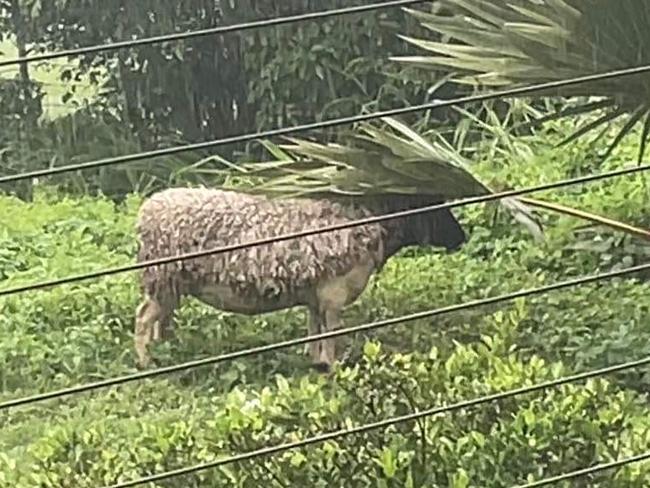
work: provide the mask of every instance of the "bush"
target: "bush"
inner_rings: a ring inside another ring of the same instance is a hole
[[[100,395],[54,414],[55,426],[38,433],[29,431],[28,442],[11,445],[0,458],[0,478],[11,486],[92,487],[213,460],[225,455],[306,438],[320,432],[340,429],[560,377],[568,372],[560,363],[549,364],[537,356],[524,360],[511,350],[524,309],[522,301],[514,312],[490,316],[482,345],[459,346],[448,356],[433,348],[426,354],[386,354],[376,342],[366,342],[363,359],[356,366],[339,368],[330,384],[320,378],[287,379],[276,375],[275,384],[256,391],[239,387],[220,398],[207,391],[183,388],[169,381],[153,382]],[[589,380],[585,386],[571,385],[533,395],[519,397],[339,439],[257,461],[237,464],[159,483],[155,486],[232,486],[245,487],[281,481],[284,486],[468,486],[503,487],[639,452],[650,440],[648,409],[634,394],[623,392],[604,379]],[[648,470],[637,466],[621,470],[613,479],[593,478],[601,486],[642,486]]]

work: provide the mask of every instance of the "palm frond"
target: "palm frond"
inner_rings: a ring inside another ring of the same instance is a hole
[[[559,213],[574,217],[607,227],[617,231],[640,238],[650,242],[650,230],[634,226],[621,221],[599,215],[593,213],[559,204],[526,197],[522,197],[521,201],[528,205],[550,211],[555,213]]]
[[[354,131],[346,133],[342,138],[346,142],[325,144],[288,137],[288,144],[280,146],[281,153],[273,151],[283,159],[275,163],[245,163],[244,168],[248,174],[260,181],[251,191],[278,196],[303,196],[327,198],[350,197],[359,199],[364,197],[392,194],[431,195],[443,201],[453,200],[493,193],[491,189],[472,174],[469,168],[470,163],[462,156],[461,152],[442,139],[431,141],[395,119],[385,118],[382,123],[361,123]],[[536,218],[527,206],[516,199],[506,198],[499,203],[538,239],[542,238],[542,229]]]
[[[454,82],[485,88],[511,88],[533,83],[550,82],[602,72],[650,64],[650,2],[639,0],[518,0],[439,0],[441,7],[431,12],[406,9],[425,29],[450,38],[448,43],[402,36],[405,41],[428,54],[391,58],[426,69],[457,72]],[[535,97],[545,98],[562,97],[590,97],[590,102],[545,116],[544,121],[585,113],[604,113],[591,124],[592,129],[605,125],[620,115],[630,116],[603,157],[608,157],[622,138],[630,134],[638,123],[647,125],[650,115],[650,73],[573,85],[537,93]],[[584,135],[585,131],[578,129],[568,140]],[[642,137],[647,138],[650,134],[644,129]],[[640,149],[645,149],[645,138]],[[595,96],[601,102],[593,102]]]

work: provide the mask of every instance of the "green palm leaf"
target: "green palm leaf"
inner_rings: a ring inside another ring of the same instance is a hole
[[[272,153],[281,160],[275,162],[243,164],[248,174],[259,182],[249,191],[278,196],[299,196],[329,198],[343,197],[360,199],[384,195],[405,194],[430,195],[444,201],[489,194],[493,191],[468,170],[469,164],[460,153],[441,137],[432,142],[395,119],[385,118],[382,123],[361,123],[354,132],[345,134],[345,144],[325,144],[293,138],[288,139],[289,143],[273,149]],[[528,207],[517,199],[509,198],[499,201],[502,206],[537,238],[542,239],[542,230],[535,217]]]
[[[458,83],[499,89],[516,87],[532,83],[550,82],[602,72],[650,64],[650,2],[643,0],[440,0],[438,9],[432,13],[406,8],[426,29],[449,38],[447,43],[403,37],[405,41],[428,53],[424,55],[392,58],[400,62],[413,64],[425,69],[455,71],[457,75],[452,79]],[[615,118],[624,117],[621,133],[617,135],[603,157],[607,158],[620,142],[638,124],[644,124],[639,160],[643,157],[649,133],[646,129],[650,115],[650,73],[598,81],[540,92],[535,97],[590,97],[589,103],[578,102],[568,109],[544,116],[543,122],[579,114],[594,114],[593,120],[566,139],[572,140],[593,129],[605,126]],[[594,103],[593,96],[602,99]]]

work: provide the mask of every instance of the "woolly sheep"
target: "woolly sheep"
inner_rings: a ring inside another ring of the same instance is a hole
[[[222,311],[252,315],[301,306],[308,308],[310,335],[340,328],[342,309],[356,300],[365,288],[371,275],[382,268],[385,262],[401,248],[411,245],[441,246],[450,251],[458,249],[466,240],[465,233],[451,212],[445,209],[332,232],[145,268],[141,276],[141,288],[145,298],[136,310],[135,331],[135,346],[138,368],[145,368],[152,362],[147,349],[150,343],[161,339],[171,327],[173,314],[183,296],[191,296]],[[136,225],[139,241],[138,262],[182,254],[315,228],[348,222],[355,219],[438,203],[432,198],[409,196],[390,196],[348,205],[320,199],[275,199],[238,192],[203,188],[172,188],[153,194],[140,207]],[[335,338],[309,344],[311,361],[318,370],[328,371],[335,359]]]

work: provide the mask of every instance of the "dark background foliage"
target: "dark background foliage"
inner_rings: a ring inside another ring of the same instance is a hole
[[[5,170],[16,171],[103,157],[218,138],[255,131],[337,117],[426,101],[433,74],[399,66],[389,61],[389,56],[405,54],[408,47],[396,34],[418,34],[422,28],[401,9],[385,9],[376,12],[280,26],[96,54],[70,59],[58,82],[66,87],[60,103],[70,104],[79,81],[85,76],[102,87],[90,106],[55,121],[42,122],[38,83],[34,82],[26,65],[16,75],[14,90],[0,90],[0,106],[15,105],[7,113],[28,115],[15,119],[4,133],[18,135],[0,140],[15,162]],[[0,30],[17,42],[19,54],[66,49],[120,40],[171,33],[362,4],[366,2],[298,0],[267,1],[245,0],[234,2],[214,0],[143,0],[139,2],[86,0],[60,0],[48,3],[38,0],[4,0]],[[212,155],[204,151],[139,165],[129,171],[119,168],[85,173],[86,182],[78,187],[84,191],[99,189],[114,196],[144,185],[142,176],[155,177],[157,186],[166,183],[180,167]],[[219,153],[228,159],[243,154],[261,156],[259,146],[232,146],[220,148]],[[45,149],[35,158],[24,159],[26,143]],[[70,134],[53,147],[49,143],[52,132]],[[447,117],[443,111],[434,115]]]

